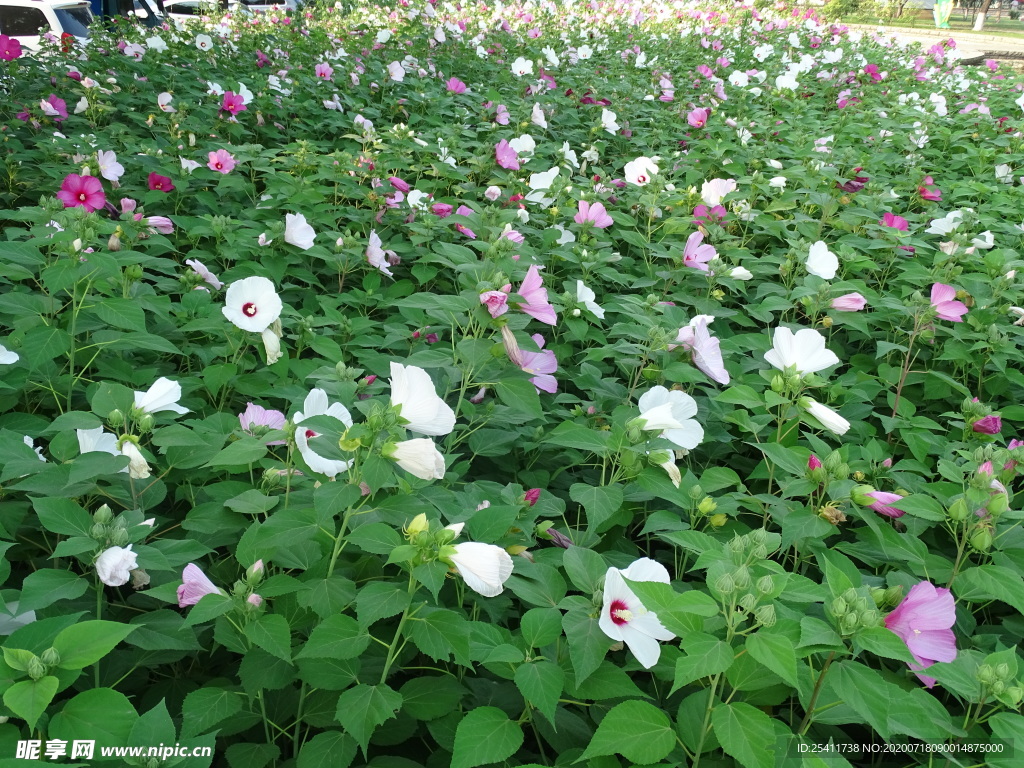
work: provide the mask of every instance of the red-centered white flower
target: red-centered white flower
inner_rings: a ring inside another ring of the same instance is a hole
[[[624,175],[627,182],[639,186],[646,186],[658,172],[659,168],[652,158],[642,156],[625,164],[624,169]]]
[[[504,584],[513,572],[513,562],[511,556],[502,548],[496,545],[474,542],[466,542],[452,546],[453,552],[445,558],[452,563],[467,585],[476,592],[485,597],[494,597],[502,593]]]
[[[305,399],[302,411],[296,413],[293,421],[296,426],[295,436],[296,446],[310,469],[332,479],[349,468],[352,462],[348,461],[328,459],[317,454],[314,449],[316,440],[321,435],[310,429],[306,429],[299,426],[305,419],[315,416],[327,415],[336,418],[347,427],[351,427],[353,422],[348,410],[341,403],[329,403],[326,392],[321,389],[312,389]]]
[[[284,307],[272,281],[259,275],[233,282],[228,288],[225,297],[225,305],[222,309],[223,315],[238,328],[260,334],[278,319]]]
[[[839,357],[825,347],[825,337],[815,329],[803,328],[794,333],[788,327],[777,327],[774,333],[772,349],[763,356],[771,365],[779,370],[784,371],[791,367],[795,368],[797,374],[801,376],[817,372],[840,363]]]
[[[190,563],[184,569],[182,575],[183,582],[177,589],[177,595],[179,603],[179,607],[183,608],[189,606],[196,605],[204,597],[209,594],[224,594],[222,590],[216,587],[197,565]]]
[[[641,396],[638,403],[641,414],[638,420],[642,430],[661,432],[660,436],[687,450],[692,450],[703,440],[704,432],[702,426],[692,418],[697,412],[697,405],[693,398],[683,392],[676,390],[669,390],[660,385],[652,388]]]
[[[396,443],[387,455],[396,462],[403,469],[417,477],[426,480],[443,479],[446,470],[444,457],[437,449],[433,441],[429,438],[416,438]]]
[[[95,563],[97,574],[101,582],[108,586],[122,586],[130,580],[131,576],[130,571],[138,567],[137,562],[137,554],[131,550],[131,543],[126,547],[115,546],[106,549],[100,554]]]
[[[188,413],[189,409],[182,407],[178,403],[182,395],[181,384],[161,376],[146,392],[134,391],[134,403],[135,407],[147,414],[154,414],[166,410],[170,410],[180,414]]]
[[[300,214],[286,214],[285,242],[294,245],[303,250],[307,250],[314,246],[315,232],[310,224],[309,225],[304,215]]]
[[[660,641],[669,641],[677,636],[665,628],[655,613],[648,611],[624,580],[656,582],[668,584],[671,578],[664,566],[648,558],[640,558],[625,569],[609,568],[605,578],[604,594],[599,626],[606,635],[614,640],[625,643],[643,666],[650,670],[660,659]]]
[[[453,430],[456,418],[453,410],[436,394],[433,383],[426,371],[416,366],[407,366],[393,362],[390,364],[391,378],[391,406],[399,408],[399,414],[407,429],[424,435],[437,436],[447,435]]]

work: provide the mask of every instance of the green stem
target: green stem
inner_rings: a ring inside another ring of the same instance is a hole
[[[408,592],[410,596],[410,602],[403,611],[396,629],[394,637],[389,647],[388,653],[382,673],[379,684],[385,684],[390,670],[400,650],[399,642],[401,639],[404,626],[410,614],[410,609],[412,604],[411,597],[416,590],[416,583],[410,570],[409,579]]]
[[[297,758],[301,746],[300,741],[300,736],[304,701],[306,696],[307,691],[305,682],[301,682],[300,693],[296,714],[293,738],[293,755]]]
[[[798,731],[799,735],[804,735],[806,731],[811,725],[816,703],[821,691],[826,674],[837,652],[832,651],[824,664],[816,682],[804,717],[800,724]]]
[[[102,610],[103,596],[102,583],[97,574],[96,583],[96,617],[97,621],[102,620]],[[94,688],[100,688],[100,662],[98,659],[94,666]]]
[[[700,736],[695,753],[692,768],[699,768],[705,741],[709,731],[711,715],[713,709],[712,705],[721,676],[721,672],[714,677],[709,693],[708,702]]]

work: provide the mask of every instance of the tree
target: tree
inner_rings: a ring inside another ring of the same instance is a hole
[[[983,30],[984,25],[987,13],[990,7],[992,0],[983,0],[982,6],[977,13],[973,29],[974,31],[979,32]]]

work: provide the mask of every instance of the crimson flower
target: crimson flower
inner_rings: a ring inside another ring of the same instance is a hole
[[[905,218],[895,215],[890,212],[886,212],[879,223],[883,226],[895,229],[898,231],[908,231],[909,226],[908,222]]]
[[[168,193],[176,188],[169,177],[163,176],[152,171],[149,175],[148,180],[149,190],[160,191]]]
[[[972,429],[975,433],[992,435],[1000,433],[1002,426],[1001,417],[998,415],[987,415],[976,421],[972,424]]]
[[[64,180],[57,197],[63,201],[65,208],[76,207],[83,207],[88,213],[104,207],[106,200],[100,180],[92,176],[81,176],[77,174],[69,174]]]
[[[239,112],[247,110],[242,96],[231,91],[228,91],[223,94],[222,109],[236,116]]]
[[[9,61],[19,58],[22,54],[22,48],[19,40],[8,36],[0,34],[0,60]]]

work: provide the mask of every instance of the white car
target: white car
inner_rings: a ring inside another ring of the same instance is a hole
[[[89,36],[89,26],[93,20],[90,5],[86,0],[0,0],[0,33],[18,40],[27,51],[33,51],[39,49],[41,35],[50,32],[60,37],[63,33],[72,35],[83,43]]]

